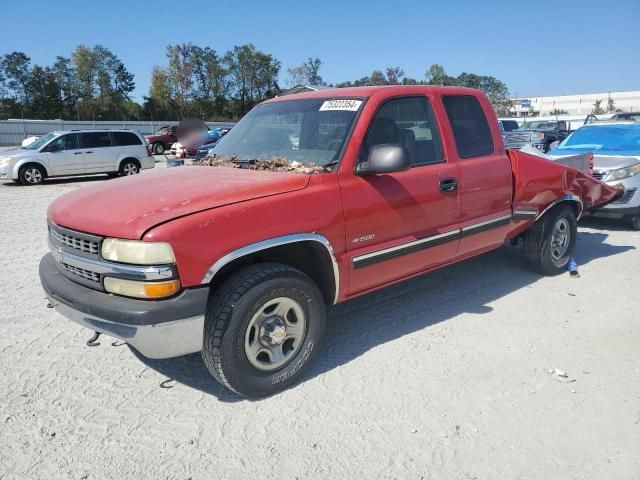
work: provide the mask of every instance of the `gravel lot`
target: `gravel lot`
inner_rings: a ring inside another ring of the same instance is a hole
[[[638,283],[640,235],[613,221],[589,220],[582,223],[576,254],[582,278],[541,278],[527,270],[520,250],[509,247],[333,308],[323,357],[315,363],[302,384],[266,400],[250,402],[226,392],[210,378],[199,355],[159,361],[143,359],[123,344],[103,335],[97,348],[84,346],[91,333],[48,310],[36,269],[46,250],[46,207],[58,194],[107,180],[97,179],[55,180],[41,187],[23,187],[0,181],[0,275],[0,479],[169,479],[252,478],[553,479],[640,479],[640,317]],[[547,372],[556,368],[566,372],[567,378]]]

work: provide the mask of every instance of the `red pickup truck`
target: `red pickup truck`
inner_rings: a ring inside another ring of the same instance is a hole
[[[150,146],[153,154],[158,155],[164,154],[165,150],[170,149],[173,143],[178,142],[177,133],[177,126],[163,126],[154,134],[146,135],[145,138]]]
[[[576,243],[577,221],[584,212],[613,200],[619,193],[583,172],[517,151],[505,151],[496,117],[486,96],[476,90],[448,87],[390,86],[325,90],[272,99],[254,108],[218,144],[209,166],[190,166],[120,179],[73,191],[56,199],[48,209],[50,252],[40,262],[40,278],[52,306],[64,316],[87,327],[124,340],[148,358],[167,358],[200,351],[211,374],[226,387],[249,397],[267,396],[299,380],[312,357],[319,354],[328,306],[500,247],[507,240],[523,242],[526,262],[540,274],[557,274],[565,269]]]

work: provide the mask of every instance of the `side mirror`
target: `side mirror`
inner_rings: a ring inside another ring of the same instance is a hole
[[[357,175],[363,176],[400,172],[410,169],[411,165],[409,155],[405,147],[399,144],[382,144],[371,147],[367,161],[357,164],[356,171]]]

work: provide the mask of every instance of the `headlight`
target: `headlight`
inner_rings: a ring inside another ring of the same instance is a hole
[[[104,259],[123,263],[142,265],[155,265],[175,263],[175,258],[171,247],[168,243],[162,242],[148,242],[127,240],[123,240],[112,238],[106,238],[102,244],[102,256]]]
[[[627,178],[632,177],[640,173],[640,163],[627,167],[610,171],[608,175],[603,180],[608,182],[620,180]]]
[[[543,140],[544,138],[544,133],[537,132],[533,132],[532,134],[532,138],[536,140]]]
[[[172,295],[180,290],[180,283],[177,279],[168,281],[158,282],[143,282],[120,279],[118,278],[106,277],[104,280],[104,287],[107,292],[130,297],[146,299],[155,299],[167,297]]]
[[[10,165],[13,160],[13,158],[11,157],[4,157],[6,158],[2,158],[1,163],[4,166]]]

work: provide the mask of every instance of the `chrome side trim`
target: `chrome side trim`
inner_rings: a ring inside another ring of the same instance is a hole
[[[582,200],[578,196],[574,195],[566,195],[561,198],[556,200],[549,205],[536,217],[536,221],[540,219],[546,212],[558,204],[565,201],[572,201],[577,203],[579,207],[579,211],[577,216],[577,220],[579,220],[584,212],[584,208]]]
[[[296,243],[307,241],[313,241],[322,244],[326,249],[331,259],[334,277],[335,286],[334,305],[337,301],[339,292],[339,273],[338,264],[332,247],[329,241],[324,237],[318,234],[312,233],[307,233],[303,234],[295,234],[278,237],[248,245],[228,253],[211,265],[202,279],[201,284],[208,284],[223,267],[234,260],[253,253],[270,248],[287,244]]]
[[[172,265],[156,266],[141,266],[111,263],[80,256],[61,249],[55,246],[49,240],[49,248],[54,258],[58,263],[62,263],[103,275],[126,279],[143,281],[148,280],[155,280],[170,279],[175,277],[174,269]]]
[[[58,313],[70,320],[87,328],[118,338],[132,346],[146,357],[153,359],[171,358],[201,351],[203,342],[204,316],[199,316],[156,324],[142,326],[121,324],[86,314],[55,300],[50,297],[50,302]]]
[[[354,257],[352,260],[353,264],[376,257],[423,244],[434,242],[440,240],[448,239],[450,237],[457,237],[461,233],[459,229],[454,230],[432,236],[390,247]]]

